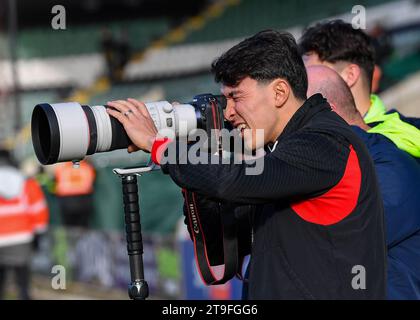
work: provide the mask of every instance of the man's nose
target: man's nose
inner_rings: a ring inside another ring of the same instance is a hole
[[[232,121],[236,113],[233,102],[228,101],[226,107],[224,115],[225,119],[229,121]]]

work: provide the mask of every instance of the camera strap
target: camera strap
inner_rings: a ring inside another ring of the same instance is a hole
[[[200,275],[204,283],[208,285],[213,285],[224,284],[235,276],[242,280],[242,271],[243,257],[240,258],[238,244],[238,228],[235,216],[234,208],[228,204],[224,203],[220,203],[221,217],[221,225],[223,237],[223,253],[224,271],[223,275],[219,280],[214,274],[209,260],[205,235],[201,224],[199,211],[196,202],[196,193],[184,189],[183,191],[186,204],[191,233],[193,239],[196,261]],[[219,108],[216,100],[210,100],[211,108],[207,109],[207,118],[211,120],[206,127],[209,135],[215,134],[212,140],[217,144],[220,156],[222,153],[222,149],[220,135],[220,131],[223,127],[223,114]]]
[[[224,260],[224,275],[219,279],[217,279],[211,268],[207,251],[205,236],[200,220],[200,215],[196,204],[195,193],[184,189],[183,191],[185,200],[187,205],[187,212],[193,240],[196,260],[200,274],[204,283],[208,285],[216,285],[225,283],[236,275],[238,278],[242,279],[242,271],[241,273],[243,258],[239,257],[238,245],[237,228],[233,208],[226,207],[222,209],[221,219],[222,223]]]

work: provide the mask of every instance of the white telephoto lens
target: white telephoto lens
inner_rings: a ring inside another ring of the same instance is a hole
[[[132,143],[127,135],[122,124],[106,112],[106,106],[82,106],[76,102],[49,104],[45,103],[35,106],[32,118],[32,136],[35,152],[41,163],[46,164],[82,159],[87,155],[119,149],[126,148]],[[166,136],[172,139],[176,137],[187,137],[193,130],[197,129],[197,119],[199,115],[194,106],[187,104],[181,104],[174,106],[166,101],[145,103],[152,120],[161,136]]]

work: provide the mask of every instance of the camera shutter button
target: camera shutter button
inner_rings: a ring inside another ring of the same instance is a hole
[[[170,104],[165,104],[163,107],[163,111],[166,113],[171,113],[173,110],[173,106]]]

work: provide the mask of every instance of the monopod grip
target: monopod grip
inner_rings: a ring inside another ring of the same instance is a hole
[[[131,179],[125,179],[129,177],[125,177],[123,180],[123,198],[125,218],[125,222],[127,245],[127,250],[129,255],[138,254],[143,254],[143,249],[140,218],[138,196],[138,192],[137,179],[135,176],[131,176],[130,175]]]
[[[127,245],[127,250],[129,259],[131,282],[128,286],[128,293],[130,298],[134,300],[145,300],[149,294],[148,284],[144,278],[143,253],[143,246],[141,230],[140,214],[139,197],[138,192],[137,177],[135,173],[127,175],[119,174],[117,170],[120,170],[115,168],[114,173],[118,173],[122,180],[122,188],[124,209],[125,225]]]

